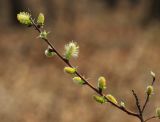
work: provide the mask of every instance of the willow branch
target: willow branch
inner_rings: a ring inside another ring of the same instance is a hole
[[[111,104],[115,107],[124,112],[128,114],[129,115],[134,116],[138,118],[139,118],[139,114],[136,113],[129,110],[125,108],[120,107],[119,105],[115,104],[107,99],[105,95],[95,87],[86,79],[77,71],[74,73],[78,76],[84,81],[85,85],[87,85],[89,87],[94,91],[101,96],[102,96]],[[74,68],[73,67],[72,64],[62,56],[61,55],[53,45],[52,45],[48,39],[46,39],[42,38],[51,48],[63,62],[70,67]],[[32,18],[31,17],[31,21],[34,28],[40,33],[42,32],[41,30],[36,24]]]

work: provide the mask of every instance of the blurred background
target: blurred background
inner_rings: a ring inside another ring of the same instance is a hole
[[[155,108],[160,106],[160,84],[159,80],[160,72],[160,12],[160,0],[0,0],[0,58],[0,121],[5,122],[83,122],[139,122],[136,118],[129,116],[115,108],[109,104],[100,105],[92,99],[93,91],[85,86],[81,87],[73,83],[71,77],[63,72],[64,63],[56,57],[52,58],[46,58],[44,54],[47,45],[37,38],[38,34],[34,29],[25,27],[17,22],[16,17],[16,13],[30,9],[36,18],[40,12],[45,13],[46,19],[45,29],[51,32],[49,36],[56,48],[63,54],[65,44],[72,40],[77,41],[80,47],[80,55],[78,59],[70,61],[76,66],[78,66],[79,71],[96,86],[98,77],[102,75],[107,78],[107,89],[106,93],[112,93],[119,101],[123,100],[128,108],[137,112],[134,99],[130,90],[135,89],[140,99],[141,105],[144,101],[144,97],[146,86],[150,83],[152,79],[150,75],[151,70],[156,73],[157,79],[155,87],[155,93],[147,107],[146,116],[152,116],[155,112]],[[158,120],[152,120],[152,122],[158,122]]]

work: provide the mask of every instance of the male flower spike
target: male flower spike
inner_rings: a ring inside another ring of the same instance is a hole
[[[19,12],[21,13],[17,14],[17,19],[21,24],[28,25],[28,26],[32,24],[31,20],[30,19],[31,15],[27,12]]]
[[[74,58],[78,57],[79,51],[79,45],[78,47],[77,43],[73,42],[69,42],[71,43],[65,45],[65,54],[64,55],[67,60],[69,60],[73,57]]]

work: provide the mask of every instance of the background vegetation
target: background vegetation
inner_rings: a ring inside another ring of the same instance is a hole
[[[159,80],[160,69],[159,60],[160,62],[159,47],[160,43],[159,39],[160,35],[160,25],[159,21],[160,17],[160,4],[159,0],[73,0],[15,0],[0,0],[0,34],[1,38],[0,43],[0,119],[4,122],[51,122],[55,121],[60,122],[98,122],[129,122],[136,122],[137,120],[116,109],[109,105],[99,105],[91,99],[92,92],[89,88],[76,86],[71,80],[70,76],[63,75],[63,67],[56,57],[52,59],[45,57],[44,52],[46,45],[38,42],[41,40],[36,39],[36,33],[38,35],[34,30],[22,27],[18,23],[16,19],[16,14],[20,11],[30,9],[36,17],[40,11],[46,15],[47,29],[51,31],[50,38],[54,39],[53,43],[62,51],[65,43],[72,40],[76,40],[80,46],[80,58],[73,62],[87,78],[88,76],[94,85],[99,76],[103,75],[107,77],[108,83],[107,92],[112,94],[117,98],[126,102],[128,107],[136,111],[134,99],[132,96],[131,89],[136,89],[139,96],[141,96],[141,102],[145,102],[143,98],[146,86],[151,81],[150,70],[153,70],[157,75],[157,80]],[[156,81],[156,93],[153,97],[147,109],[146,115],[152,115],[156,107],[160,105],[160,91],[159,87],[160,83]]]

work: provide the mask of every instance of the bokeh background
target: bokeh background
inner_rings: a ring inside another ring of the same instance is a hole
[[[128,108],[137,112],[134,99],[130,90],[135,89],[140,99],[141,104],[144,102],[146,86],[150,83],[152,79],[150,75],[151,70],[156,73],[157,81],[155,87],[155,93],[147,107],[146,116],[152,116],[155,112],[155,108],[160,106],[160,81],[159,83],[160,70],[160,0],[1,0],[0,3],[0,118],[1,122],[83,122],[139,122],[136,118],[127,115],[108,104],[102,105],[98,104],[92,99],[93,91],[86,87],[79,86],[73,83],[71,77],[63,72],[64,63],[56,57],[51,59],[45,57],[44,52],[47,46],[44,42],[37,38],[38,34],[34,29],[25,27],[19,24],[16,19],[16,14],[22,11],[30,9],[35,17],[42,11],[46,17],[46,23],[45,28],[52,33],[49,36],[57,49],[63,54],[65,44],[72,40],[77,41],[80,47],[80,55],[78,59],[70,61],[76,66],[78,66],[79,71],[96,86],[98,77],[102,75],[107,78],[107,89],[106,93],[112,93],[119,101],[123,100]],[[152,122],[157,122],[160,120],[152,120]]]

